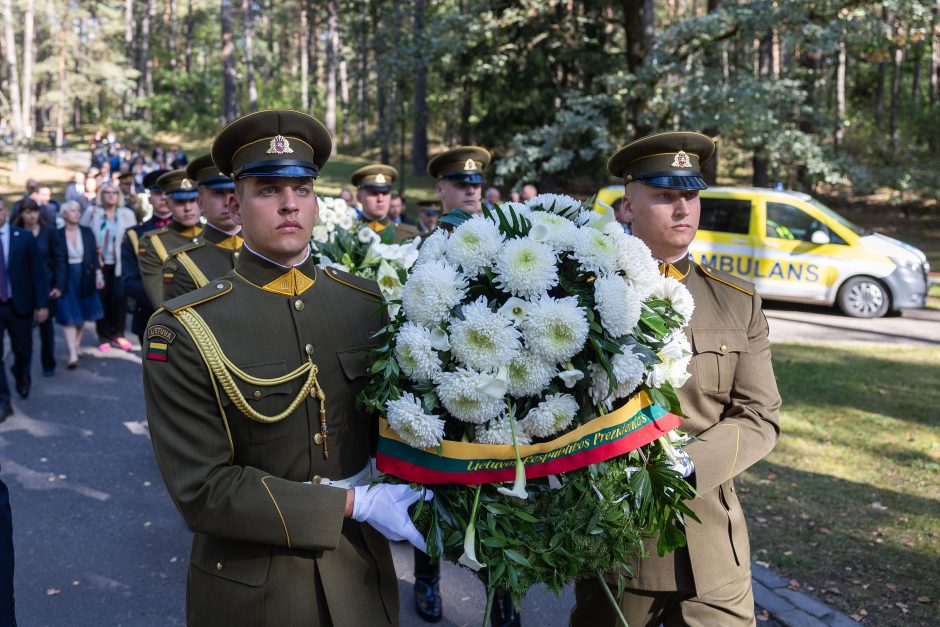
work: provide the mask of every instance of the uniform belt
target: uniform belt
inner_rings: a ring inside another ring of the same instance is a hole
[[[368,484],[371,479],[377,475],[375,464],[375,459],[371,458],[369,462],[362,470],[351,476],[343,479],[334,480],[324,477],[315,477],[313,482],[306,483],[316,483],[323,485],[345,489],[349,489],[359,486]]]

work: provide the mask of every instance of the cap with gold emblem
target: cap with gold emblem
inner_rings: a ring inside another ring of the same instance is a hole
[[[626,183],[635,181],[656,187],[684,190],[700,190],[707,189],[700,170],[700,165],[706,162],[714,155],[716,148],[715,141],[705,135],[692,132],[666,132],[641,138],[618,150],[608,161],[607,169],[613,176],[624,179]]]
[[[428,173],[437,179],[445,179],[460,183],[481,184],[485,181],[483,172],[490,162],[491,158],[490,152],[479,146],[464,146],[448,150],[435,156],[428,162]]]
[[[440,200],[424,200],[418,202],[417,205],[420,211],[425,214],[429,215],[442,214],[442,206]]]
[[[391,185],[396,179],[398,175],[398,171],[393,167],[382,164],[370,164],[359,169],[354,172],[351,177],[351,183],[358,188],[381,192],[387,192],[391,191]]]
[[[144,188],[151,193],[162,193],[163,191],[159,184],[157,182],[159,178],[170,171],[166,169],[160,169],[149,172],[145,175],[142,182]]]
[[[211,151],[213,161],[220,171],[235,180],[246,177],[317,177],[320,170],[330,157],[332,146],[332,139],[327,129],[320,121],[305,113],[284,109],[261,111],[244,116],[232,122],[221,131],[214,140]]]
[[[206,154],[190,162],[186,169],[187,176],[190,180],[194,181],[200,186],[215,190],[230,190],[234,189],[234,181],[216,168],[212,160],[211,155]]]
[[[158,178],[157,183],[158,185],[166,195],[175,200],[181,201],[194,199],[199,195],[196,186],[190,178],[188,178],[186,170],[181,168],[167,172]]]

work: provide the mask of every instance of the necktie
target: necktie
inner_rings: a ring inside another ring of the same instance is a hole
[[[0,301],[5,301],[9,299],[9,292],[7,270],[4,247],[2,238],[0,238]]]

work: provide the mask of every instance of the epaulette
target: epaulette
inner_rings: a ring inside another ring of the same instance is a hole
[[[140,234],[140,239],[146,238],[154,235],[158,235],[168,231],[170,229],[165,226],[164,227],[160,227],[149,230]]]
[[[196,241],[191,241],[184,244],[168,251],[168,258],[171,258],[179,253],[189,251],[200,247],[206,244],[205,240],[200,239]]]
[[[702,264],[697,264],[701,271],[705,276],[713,280],[726,285],[750,296],[754,295],[754,284],[732,274],[718,270]]]
[[[231,281],[224,279],[217,279],[202,287],[164,302],[162,307],[174,314],[184,309],[193,307],[224,295],[231,291],[233,286]]]
[[[323,268],[323,273],[329,278],[345,286],[365,293],[377,298],[382,299],[383,297],[375,281],[370,280],[348,273],[338,270],[332,267]]]

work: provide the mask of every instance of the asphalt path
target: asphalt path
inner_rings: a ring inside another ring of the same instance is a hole
[[[940,309],[903,310],[899,313],[876,319],[853,318],[843,315],[832,308],[772,302],[765,302],[764,310],[768,320],[771,342],[805,342],[809,343],[828,342],[882,344],[902,344],[916,346],[940,346]]]

